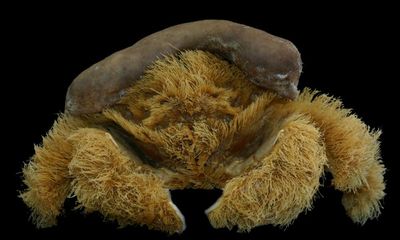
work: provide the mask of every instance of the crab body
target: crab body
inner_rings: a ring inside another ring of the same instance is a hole
[[[169,189],[200,188],[204,189],[221,188],[224,194],[206,212],[211,224],[216,228],[238,226],[238,230],[249,230],[260,225],[270,224],[282,226],[290,224],[301,212],[310,209],[325,169],[332,173],[334,187],[343,192],[343,204],[349,216],[356,222],[362,223],[380,214],[380,201],[384,195],[383,165],[379,155],[379,131],[370,130],[359,118],[343,107],[341,102],[332,97],[305,89],[296,98],[297,90],[293,90],[295,71],[300,71],[298,58],[290,67],[288,83],[268,82],[269,77],[259,78],[263,73],[248,74],[249,68],[212,51],[188,50],[169,55],[152,63],[140,78],[124,88],[117,84],[111,95],[82,94],[82,79],[91,71],[86,72],[70,90],[67,99],[67,112],[61,115],[41,145],[35,148],[35,154],[30,162],[24,167],[24,181],[28,188],[21,195],[26,204],[32,209],[35,223],[40,227],[55,225],[65,199],[69,195],[74,195],[80,207],[87,212],[98,211],[109,219],[118,221],[121,225],[138,224],[169,232],[182,232],[185,227],[185,221],[177,206],[172,203],[169,193]],[[104,94],[110,89],[101,86],[95,88]],[[231,50],[240,57],[245,55],[242,50]],[[274,66],[271,76],[278,77]],[[100,101],[93,103],[89,101],[100,97]],[[82,105],[77,105],[77,99],[82,99]],[[286,97],[291,93],[292,99]]]

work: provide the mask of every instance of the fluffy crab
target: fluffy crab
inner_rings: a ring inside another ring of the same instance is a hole
[[[379,155],[379,131],[372,130],[338,100],[330,96],[305,88],[299,95],[296,88],[301,69],[300,55],[291,43],[256,29],[230,22],[214,20],[183,24],[152,35],[131,47],[111,56],[82,73],[72,84],[67,95],[66,110],[56,121],[41,145],[35,147],[35,154],[23,170],[24,181],[27,187],[21,194],[22,199],[32,210],[33,219],[38,227],[48,227],[56,224],[56,219],[62,211],[64,200],[69,196],[75,196],[78,204],[86,212],[98,211],[108,219],[117,221],[121,225],[137,224],[172,233],[185,230],[185,218],[171,200],[169,191],[173,189],[198,188],[205,189],[220,188],[224,194],[205,212],[214,228],[237,226],[240,231],[246,231],[260,225],[272,224],[282,226],[289,225],[301,212],[310,209],[325,170],[333,175],[332,185],[343,193],[342,204],[353,221],[361,224],[379,215],[385,186],[383,176],[385,170]],[[169,44],[154,50],[152,42],[169,37]],[[257,37],[266,40],[255,49],[249,49],[249,41],[256,41]],[[132,59],[140,59],[139,65],[148,67],[143,74]],[[134,52],[146,46],[140,57]],[[180,44],[181,37],[186,40],[185,44]],[[263,53],[268,55],[266,60],[262,58]],[[246,34],[254,34],[250,40]],[[194,44],[188,37],[196,39]]]

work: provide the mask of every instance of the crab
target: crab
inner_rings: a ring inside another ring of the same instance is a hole
[[[300,54],[291,42],[254,28],[223,20],[206,20],[178,25],[154,34],[90,67],[74,80],[67,93],[65,112],[60,115],[40,146],[35,146],[35,154],[22,170],[26,189],[21,192],[22,199],[32,210],[33,220],[38,227],[54,226],[68,196],[75,196],[78,207],[87,212],[98,211],[110,220],[115,220],[122,226],[133,224],[172,233],[185,231],[185,218],[170,198],[170,190],[191,188],[202,189],[223,189],[222,196],[204,212],[214,228],[237,227],[239,231],[248,231],[257,226],[270,224],[284,227],[292,223],[300,213],[311,208],[325,171],[332,173],[332,185],[343,193],[342,204],[353,221],[361,224],[379,215],[385,187],[383,175],[385,170],[379,154],[379,130],[372,130],[336,98],[307,88],[297,91],[297,85],[301,70]]]

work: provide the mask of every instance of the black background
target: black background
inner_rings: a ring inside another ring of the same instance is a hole
[[[186,217],[187,229],[182,235],[175,235],[169,238],[248,239],[283,237],[365,237],[374,234],[381,236],[392,234],[394,223],[393,217],[397,215],[395,167],[396,157],[393,153],[397,129],[390,123],[396,121],[398,109],[396,86],[398,79],[398,62],[395,34],[398,30],[391,7],[381,3],[358,4],[353,6],[345,4],[339,6],[329,2],[324,5],[296,6],[285,2],[280,6],[233,1],[217,8],[216,3],[197,2],[176,4],[151,2],[148,6],[128,5],[110,6],[106,4],[93,3],[91,7],[59,5],[22,5],[2,9],[6,14],[1,17],[6,42],[3,46],[5,64],[3,72],[11,73],[2,82],[3,94],[2,115],[6,136],[5,151],[11,153],[9,157],[3,159],[7,166],[7,178],[2,185],[12,188],[6,196],[11,196],[12,208],[6,208],[7,215],[6,228],[16,236],[49,237],[73,237],[77,236],[139,239],[168,238],[166,234],[148,230],[144,227],[129,227],[118,229],[116,223],[105,223],[99,214],[84,215],[73,209],[73,198],[66,201],[66,214],[59,218],[59,226],[48,229],[37,230],[28,220],[30,212],[17,196],[19,190],[23,189],[20,172],[23,165],[33,153],[33,144],[39,144],[43,135],[48,131],[59,112],[63,111],[65,94],[69,84],[80,72],[114,52],[129,46],[144,36],[174,24],[203,19],[228,19],[265,30],[275,35],[291,40],[300,50],[304,64],[303,73],[300,80],[300,88],[307,86],[340,97],[348,108],[352,108],[368,125],[383,130],[382,143],[382,157],[388,169],[386,176],[387,195],[383,203],[384,209],[379,219],[368,222],[362,227],[352,223],[341,206],[341,193],[334,191],[327,180],[319,193],[312,211],[300,215],[293,225],[285,230],[270,226],[258,227],[250,233],[238,233],[224,229],[215,230],[210,226],[204,212],[220,195],[221,191],[189,190],[172,192],[172,198]]]

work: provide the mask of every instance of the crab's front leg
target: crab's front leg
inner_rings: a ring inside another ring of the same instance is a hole
[[[340,101],[326,95],[319,95],[307,89],[299,96],[297,101],[289,103],[284,109],[292,109],[289,111],[297,111],[308,114],[323,133],[324,140],[326,144],[329,169],[333,176],[333,184],[335,188],[344,192],[342,202],[348,214],[354,222],[363,224],[367,220],[375,217],[379,215],[381,206],[380,201],[384,196],[385,185],[383,176],[385,169],[380,159],[379,146],[379,139],[380,131],[373,131],[348,109],[344,109]]]
[[[60,215],[64,201],[71,189],[71,179],[69,175],[68,166],[72,158],[72,151],[73,147],[67,139],[70,134],[79,128],[85,126],[85,122],[79,119],[73,117],[61,115],[54,124],[52,129],[44,139],[42,146],[35,146],[35,153],[30,162],[25,165],[23,169],[23,181],[27,187],[20,195],[23,200],[32,211],[32,218],[37,227],[49,227],[55,225],[57,216]]]
[[[319,130],[311,124],[307,118],[300,115],[290,117],[283,126],[276,143],[270,154],[262,157],[260,166],[229,181],[224,188],[223,196],[210,208],[206,212],[212,225],[217,228],[238,226],[239,231],[248,230],[257,226],[266,224],[281,225],[288,225],[303,211],[311,207],[313,197],[319,186],[319,180],[323,172],[324,165],[326,161],[325,151]]]
[[[70,137],[74,147],[74,151],[72,160],[69,165],[70,174],[73,179],[72,186],[72,190],[81,206],[87,211],[98,211],[103,214],[106,218],[113,220],[117,220],[120,225],[133,224],[145,224],[150,228],[170,232],[168,233],[181,232],[185,229],[184,217],[172,202],[170,197],[169,190],[163,187],[163,181],[153,171],[150,167],[142,164],[134,154],[130,154],[117,144],[117,143],[109,133],[99,129],[85,128],[80,130]]]

